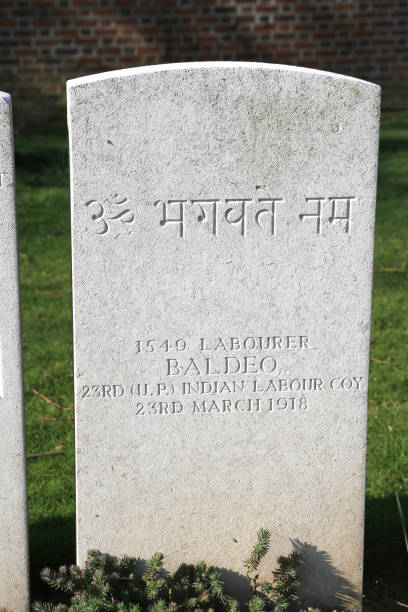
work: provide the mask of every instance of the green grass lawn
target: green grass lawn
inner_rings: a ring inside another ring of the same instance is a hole
[[[43,590],[37,577],[41,566],[74,562],[75,555],[75,514],[72,356],[68,152],[65,132],[16,136],[17,187],[27,435],[27,453],[50,451],[63,445],[64,454],[28,459],[28,491],[33,598],[39,597]],[[396,599],[408,604],[407,558],[394,497],[395,489],[400,491],[403,505],[408,515],[408,391],[407,359],[408,337],[408,112],[383,114],[381,139],[376,237],[369,403],[365,580],[367,597],[370,603]],[[35,390],[60,405],[54,405],[39,396]]]

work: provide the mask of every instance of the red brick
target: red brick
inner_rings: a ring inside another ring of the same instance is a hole
[[[309,49],[314,48],[316,47],[316,43],[312,42],[296,42],[295,41],[294,46],[296,49]]]
[[[276,56],[279,60],[280,59],[288,61],[288,59],[293,58],[297,58],[298,56],[297,52],[289,52],[289,51],[285,53],[277,53]]]
[[[113,28],[109,29],[100,29],[96,28],[95,30],[95,34],[102,36],[103,36],[110,35],[108,36],[115,35],[117,32],[117,30]]]
[[[91,64],[96,64],[100,62],[100,60],[99,58],[87,57],[82,57],[80,61],[82,62],[80,63]]]
[[[77,44],[91,46],[96,46],[98,43],[99,42],[97,38],[92,39],[86,38],[79,38],[75,41]]]
[[[23,74],[34,74],[38,73],[38,68],[35,67],[31,67],[23,66],[19,68],[20,73]]]
[[[262,43],[258,45],[259,48],[263,50],[275,50],[279,47],[278,46],[276,43],[270,42],[268,43]]]
[[[25,30],[15,29],[14,32],[14,36],[19,37],[17,38],[24,37],[33,37],[36,35],[36,31],[34,30]],[[3,26],[4,26],[4,24],[0,24]]]
[[[139,47],[138,50],[138,52],[142,54],[145,53],[151,53],[158,52],[160,48],[156,47]]]
[[[33,22],[34,27],[44,27],[48,28],[57,26],[57,22],[54,20],[44,19],[42,20],[37,20]]]
[[[256,9],[257,12],[266,12],[264,13],[271,12],[278,12],[278,7],[276,6],[257,6]]]
[[[56,15],[59,16],[74,16],[76,15],[76,11],[75,10],[63,9],[56,9],[52,12]]]
[[[127,27],[133,24],[135,26],[137,25],[137,21],[135,20],[130,19],[126,20],[121,19],[117,19],[115,22],[116,26],[127,26]]]
[[[97,15],[114,15],[114,11],[111,9],[97,9],[93,8],[93,13]]]
[[[36,46],[41,46],[39,47],[46,46],[52,48],[59,43],[58,42],[56,39],[45,38],[47,39],[37,39],[35,42]]]
[[[14,52],[16,56],[32,56],[36,55],[36,50],[34,49],[18,49]]]
[[[88,19],[76,19],[74,23],[75,25],[79,27],[84,26],[92,27],[97,25],[97,20],[92,18]]]
[[[316,7],[309,4],[305,4],[303,5],[299,5],[296,9],[299,13],[310,12],[316,12]],[[317,9],[320,10],[322,9]]]
[[[140,41],[136,38],[127,38],[117,37],[116,42],[120,45],[124,45],[126,46],[138,44]]]
[[[104,47],[98,51],[100,54],[103,53],[110,56],[120,54],[121,50],[121,48],[119,47]]]
[[[73,29],[75,30],[56,30],[54,33],[55,36],[68,37],[70,37],[75,38],[77,35],[77,30]]]
[[[369,18],[374,16],[374,14],[373,12],[365,11],[361,11],[363,12],[355,13],[354,13],[353,17],[358,19],[361,18]]]

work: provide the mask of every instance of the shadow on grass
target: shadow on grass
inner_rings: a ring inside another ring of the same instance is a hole
[[[364,588],[367,610],[393,610],[396,601],[402,602],[404,606],[408,606],[408,553],[405,547],[402,529],[394,496],[388,496],[381,499],[366,499],[366,506],[365,549],[364,570]],[[402,506],[406,517],[408,516],[408,495],[400,494]]]
[[[62,129],[51,132],[39,134],[33,132],[30,138],[25,138],[17,137],[15,144],[15,158],[16,172],[20,181],[24,181],[32,186],[40,186],[51,187],[57,184],[68,189],[69,183],[68,169],[69,165],[67,132]]]
[[[42,521],[29,526],[30,562],[31,584],[31,599],[33,602],[37,600],[53,601],[53,591],[40,579],[40,572],[45,566],[50,567],[55,569],[62,565],[70,565],[75,563],[75,517],[73,517],[51,519]],[[61,599],[61,594],[57,593],[55,597]]]
[[[380,141],[380,145],[379,149],[380,153],[399,153],[397,152],[407,153],[408,149],[408,138],[403,138],[396,135],[387,135],[382,137]]]

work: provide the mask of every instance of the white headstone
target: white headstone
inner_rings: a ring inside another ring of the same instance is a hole
[[[71,166],[76,422],[78,560],[82,563],[89,548],[113,554],[129,553],[146,557],[159,550],[165,554],[168,567],[203,559],[229,571],[229,580],[239,572],[260,526],[272,531],[272,547],[263,574],[269,575],[277,555],[289,552],[292,537],[305,552],[302,602],[331,605],[346,601],[359,610],[361,595],[369,335],[380,89],[376,85],[340,75],[293,67],[251,63],[217,62],[136,68],[68,81]]]
[[[11,99],[8,93],[0,92],[0,295],[0,405],[2,421],[2,433],[0,446],[0,610],[8,612],[27,612],[29,605],[29,589],[26,490],[25,461],[24,407],[19,292],[19,282],[15,198],[15,180],[13,134]]]

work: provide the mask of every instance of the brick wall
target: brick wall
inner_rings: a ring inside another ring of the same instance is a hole
[[[14,115],[19,125],[65,119],[65,81],[69,78],[97,72],[139,65],[198,60],[255,60],[299,65],[329,70],[355,76],[376,82],[383,86],[383,106],[408,107],[408,0],[157,0],[0,0],[0,43],[1,89],[8,91],[14,96]]]

